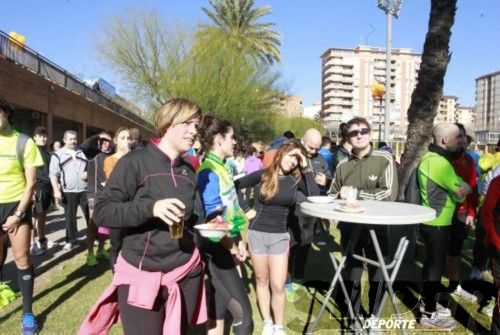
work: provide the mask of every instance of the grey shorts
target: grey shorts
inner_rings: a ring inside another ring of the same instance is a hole
[[[290,237],[289,232],[281,233],[271,233],[252,230],[250,229],[248,232],[248,244],[250,249],[254,254],[261,255],[281,255],[289,251]]]

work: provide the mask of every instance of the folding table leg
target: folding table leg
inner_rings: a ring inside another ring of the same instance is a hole
[[[347,255],[351,255],[358,238],[359,237],[360,229],[357,225],[353,230],[352,234],[349,239],[344,255],[341,259],[338,265],[332,251],[330,254],[335,271],[335,274],[333,278],[329,289],[325,297],[321,308],[313,323],[306,329],[306,334],[312,334],[314,331],[327,305],[337,283],[339,281],[346,300],[346,303],[348,307],[348,311],[351,319],[355,320],[356,316],[355,316],[349,296],[341,275],[341,272],[345,264],[347,257]]]
[[[374,230],[371,228],[370,233],[374,246],[375,251],[377,255],[378,260],[385,282],[387,286],[387,292],[385,292],[382,299],[381,304],[377,310],[376,317],[380,317],[384,307],[383,304],[385,304],[387,298],[387,294],[391,297],[391,301],[398,320],[401,320],[400,315],[399,309],[397,305],[396,297],[392,287],[392,282],[393,278],[390,278],[396,276],[403,258],[404,257],[399,258],[392,272],[393,276],[389,276],[387,268]],[[406,251],[407,244],[401,248],[401,255],[402,257]],[[405,330],[401,328],[401,333],[406,334]],[[400,255],[395,255],[396,258]]]

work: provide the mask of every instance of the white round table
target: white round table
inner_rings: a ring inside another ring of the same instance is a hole
[[[345,204],[345,200],[333,200],[333,202],[326,204],[320,204],[308,202],[301,203],[300,208],[303,213],[316,217],[327,219],[333,219],[339,221],[358,223],[363,224],[400,225],[417,224],[429,221],[435,218],[436,214],[435,210],[430,208],[418,205],[398,202],[394,202],[367,200],[358,200],[359,203],[366,211],[359,213],[342,212],[335,209],[342,204]]]
[[[376,317],[380,317],[389,295],[396,315],[400,319],[400,314],[396,302],[396,297],[392,288],[392,284],[396,278],[400,266],[409,243],[406,237],[401,238],[391,263],[386,264],[376,235],[373,226],[370,226],[369,231],[377,257],[376,261],[360,255],[350,254],[350,250],[354,245],[363,225],[393,226],[418,224],[432,220],[437,216],[434,209],[418,205],[398,202],[366,200],[357,200],[365,211],[357,213],[337,211],[338,206],[345,204],[345,200],[334,200],[330,203],[323,204],[304,202],[299,205],[302,213],[316,217],[352,223],[355,228],[349,239],[347,248],[338,264],[333,254],[330,255],[335,269],[335,274],[322,306],[315,320],[307,329],[306,334],[312,334],[326,307],[337,282],[339,281],[345,296],[351,318],[356,319],[352,309],[352,305],[342,279],[341,272],[348,256],[380,268],[382,272],[387,289],[384,293],[376,313]],[[401,328],[402,333],[406,332]]]

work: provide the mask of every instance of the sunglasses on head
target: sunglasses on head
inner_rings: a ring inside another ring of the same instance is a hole
[[[348,133],[349,138],[350,137],[357,137],[359,135],[366,135],[370,133],[371,132],[370,129],[366,128],[361,128],[363,129],[353,130]]]

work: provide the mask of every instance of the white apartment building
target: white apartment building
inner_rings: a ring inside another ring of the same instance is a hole
[[[441,122],[456,122],[456,109],[458,105],[458,97],[448,95],[444,95],[441,99],[434,121],[434,125]]]
[[[475,121],[476,139],[481,143],[496,143],[500,137],[500,71],[496,71],[476,78],[476,106]]]
[[[475,111],[474,107],[468,106],[457,105],[455,115],[455,122],[457,122],[463,124],[466,130],[467,134],[474,135],[474,129]]]
[[[372,125],[375,139],[378,135],[379,120],[384,120],[385,106],[385,99],[382,100],[382,113],[380,113],[380,102],[372,99],[371,87],[376,81],[385,83],[385,48],[366,46],[359,46],[354,49],[330,48],[321,55],[322,61],[322,113],[325,123],[332,124],[336,130],[339,124],[348,120],[355,116],[365,117]],[[413,53],[410,48],[392,49],[391,69],[392,107],[390,114],[391,126],[390,139],[404,138],[407,130],[407,119],[406,114],[411,101],[411,95],[417,83],[417,75],[421,61],[421,55]]]
[[[474,133],[474,115],[475,111],[473,107],[459,105],[459,98],[455,96],[451,95],[444,95],[441,100],[434,120],[434,124],[442,122],[457,122],[463,124],[468,134],[473,135]]]

